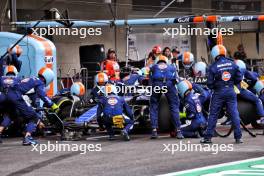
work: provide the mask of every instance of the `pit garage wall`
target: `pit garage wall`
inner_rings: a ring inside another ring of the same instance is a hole
[[[231,53],[233,57],[234,52],[237,51],[237,47],[241,42],[242,39],[242,43],[244,46],[246,54],[247,52],[247,56],[248,58],[257,59],[264,58],[264,33],[260,33],[259,42],[259,54],[257,53],[256,42],[256,33],[249,32],[247,33],[241,33],[243,34],[236,33],[235,35],[228,37],[224,37],[224,45],[226,45],[229,52],[231,52]]]
[[[57,49],[58,67],[63,68],[63,76],[65,76],[69,68],[73,67],[78,68],[80,67],[79,58],[79,46],[81,45],[104,44],[106,49],[110,47],[114,48],[114,32],[113,28],[106,27],[102,28],[103,36],[92,36],[82,39],[78,36],[54,36],[53,41]],[[55,7],[61,10],[69,9],[71,18],[80,19],[112,19],[111,14],[107,6],[96,6],[89,8],[77,3],[73,4],[61,3],[59,1],[55,1],[48,5],[45,6],[46,0],[42,0],[38,1],[34,0],[17,0],[17,7],[20,9],[48,9]],[[207,36],[191,36],[191,45],[190,47],[198,61],[202,57],[208,59],[206,44]],[[256,52],[255,33],[251,32],[243,35],[243,40],[248,57],[253,58],[257,56]],[[117,40],[118,56],[120,60],[124,60],[125,56],[125,32],[124,28],[118,28],[117,35]],[[197,14],[206,13],[209,11],[207,10],[201,11],[201,8],[207,9],[211,8],[211,0],[204,0],[204,3],[200,3],[200,1],[192,0],[193,13]],[[234,36],[224,37],[224,43],[233,54],[240,40],[240,35],[236,33]],[[137,12],[131,12],[131,6],[126,6],[126,8],[123,7],[118,9],[118,18],[125,19],[132,13],[137,14]],[[262,45],[264,36],[261,32],[260,39],[260,57],[264,57],[263,50],[264,49]],[[146,54],[148,53],[152,43],[145,46],[141,44],[139,48],[143,46]],[[254,27],[255,25],[250,22],[245,24],[245,29]],[[117,0],[118,3],[131,3],[131,0]],[[163,37],[160,36],[156,39],[162,39],[161,45],[163,45]],[[161,30],[162,26],[152,27]],[[143,35],[149,32],[144,32],[138,35]],[[262,3],[262,9],[264,9],[264,3]],[[144,56],[144,51],[142,53],[140,57]],[[199,24],[197,26],[204,26],[203,24]],[[143,15],[148,15],[146,11]],[[170,16],[175,16],[172,12]],[[153,16],[154,12],[152,12],[153,14],[147,17]],[[169,43],[166,40],[165,43]],[[177,12],[176,16],[179,15]]]

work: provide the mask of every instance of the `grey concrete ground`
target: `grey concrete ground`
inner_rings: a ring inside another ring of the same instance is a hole
[[[87,139],[82,141],[64,142],[58,142],[61,144],[68,144],[73,145],[78,144],[78,146],[86,144],[101,144],[101,151],[92,151],[82,154],[73,150],[69,152],[45,152],[42,154],[36,151],[32,151],[34,147],[28,146],[29,147],[21,146],[21,140],[18,138],[5,139],[3,144],[0,145],[0,176],[10,176],[20,175],[33,176],[59,176],[102,175],[108,176],[139,175],[156,175],[211,165],[228,162],[258,157],[264,156],[264,136],[258,136],[254,139],[244,132],[244,144],[234,145],[233,151],[220,152],[217,154],[212,154],[212,151],[194,152],[178,151],[173,154],[167,150],[163,151],[165,149],[164,144],[180,144],[179,140],[169,138],[167,134],[162,134],[160,138],[154,141],[149,139],[149,135],[143,134],[132,135],[132,139],[129,143],[118,139],[114,141],[108,141],[106,137],[87,137]],[[233,139],[231,136],[227,138],[214,138],[215,144],[233,144]],[[52,143],[56,143],[56,138],[47,137],[39,139],[41,144],[47,144],[49,140]],[[199,143],[199,139],[185,139],[180,142],[186,144],[191,143]]]

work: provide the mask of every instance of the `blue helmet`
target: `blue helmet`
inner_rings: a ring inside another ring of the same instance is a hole
[[[246,69],[246,63],[245,65],[244,61],[240,60],[235,60],[236,65],[239,67],[240,71],[245,71]]]
[[[48,86],[53,80],[55,76],[54,73],[50,68],[46,67],[43,67],[39,70],[38,75],[38,76],[43,77],[45,80],[45,85]]]
[[[78,96],[83,96],[85,93],[85,86],[80,82],[75,82],[71,87],[70,91],[71,89],[71,94]]]
[[[193,67],[193,71],[195,76],[200,76],[205,77],[206,75],[206,66],[207,68],[206,63],[202,62],[197,62]]]
[[[261,80],[259,80],[255,83],[254,88],[256,91],[258,95],[260,95],[262,90],[264,89],[264,82]]]
[[[212,48],[211,53],[211,55],[214,60],[217,56],[224,56],[225,57],[227,53],[226,48],[222,45],[216,45]]]
[[[184,80],[182,81],[177,84],[177,88],[179,93],[182,98],[184,98],[185,93],[189,90],[192,90],[192,85],[188,80]]]
[[[11,65],[9,65],[5,67],[4,70],[4,75],[7,76],[9,74],[13,74],[15,77],[18,73],[18,72],[15,66]]]

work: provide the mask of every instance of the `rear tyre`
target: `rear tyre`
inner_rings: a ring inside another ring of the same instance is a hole
[[[162,95],[160,100],[159,107],[158,122],[159,126],[159,130],[162,132],[169,132],[173,130],[174,130],[173,124],[172,124],[170,111],[168,102],[165,95]]]

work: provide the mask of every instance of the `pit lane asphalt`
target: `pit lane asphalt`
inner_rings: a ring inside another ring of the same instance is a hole
[[[156,140],[150,140],[148,134],[136,134],[131,136],[132,140],[126,143],[120,139],[113,141],[108,141],[106,137],[100,135],[96,136],[88,136],[84,141],[59,142],[69,144],[101,144],[103,150],[99,152],[88,152],[82,155],[78,152],[44,152],[42,155],[35,151],[30,151],[34,148],[30,146],[21,146],[21,138],[12,138],[4,139],[4,143],[0,145],[0,176],[16,176],[20,175],[33,176],[80,176],[103,176],[145,175],[155,175],[162,174],[211,165],[240,160],[264,156],[264,136],[257,136],[257,138],[253,138],[243,131],[244,140],[244,144],[234,145],[234,151],[230,152],[220,152],[217,154],[212,154],[212,152],[187,152],[183,151],[172,154],[164,151],[164,144],[179,144],[179,140],[171,138],[166,134],[161,134],[160,138]],[[213,138],[214,144],[233,144],[233,136],[226,138]],[[54,137],[39,138],[40,144],[54,143],[58,139]],[[181,141],[185,144],[189,142],[198,144],[200,139],[185,139]]]

